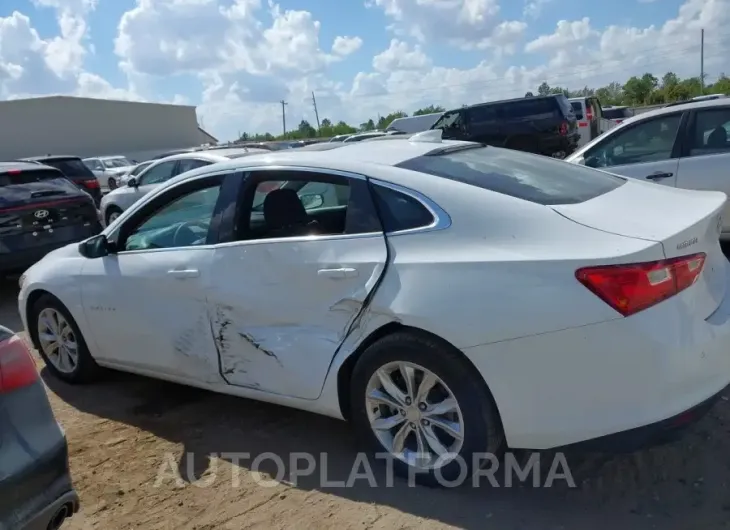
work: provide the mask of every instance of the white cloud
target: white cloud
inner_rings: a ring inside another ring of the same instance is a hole
[[[337,36],[334,41],[332,47],[332,51],[335,55],[342,56],[350,55],[360,49],[363,43],[362,39],[359,37]]]
[[[431,61],[421,49],[420,45],[415,45],[412,49],[408,43],[396,39],[392,39],[388,49],[377,55],[373,59],[372,64],[374,69],[379,72],[387,72],[401,70],[422,70],[431,66]]]
[[[538,18],[541,14],[544,7],[554,0],[532,0],[526,4],[523,10],[524,17]],[[647,1],[645,0],[638,0],[641,1]],[[647,0],[650,1],[654,0]]]

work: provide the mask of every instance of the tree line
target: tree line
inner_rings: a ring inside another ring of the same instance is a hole
[[[667,72],[660,79],[650,73],[646,73],[641,76],[633,76],[624,83],[614,82],[596,89],[586,86],[578,91],[559,86],[551,86],[545,81],[537,89],[537,95],[564,94],[568,97],[597,96],[603,106],[609,105],[637,107],[649,105],[657,105],[688,100],[699,95],[719,93],[730,94],[730,79],[723,72],[715,83],[702,85],[700,77],[681,78],[673,72]],[[306,120],[302,120],[296,129],[281,135],[243,133],[239,141],[265,141],[294,139],[327,138],[338,135],[377,130],[384,130],[395,119],[409,116],[405,111],[395,111],[375,119],[370,119],[356,127],[342,121],[334,123],[328,118],[323,119],[318,130]],[[430,105],[413,112],[413,116],[446,111],[442,106]],[[525,97],[535,96],[534,92],[526,92]]]

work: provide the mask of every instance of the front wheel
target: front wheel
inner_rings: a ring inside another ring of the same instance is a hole
[[[459,485],[491,460],[500,458],[504,447],[504,437],[498,412],[491,396],[477,371],[459,352],[431,337],[414,333],[400,332],[384,337],[369,347],[355,365],[351,387],[351,417],[360,439],[366,441],[377,458],[391,459],[395,473],[427,486]]]
[[[113,177],[108,179],[108,186],[110,190],[113,190],[117,188],[117,184],[115,179]]]
[[[122,214],[122,210],[115,206],[109,206],[106,213],[106,226],[108,226],[112,223]]]
[[[84,339],[76,323],[66,307],[57,298],[47,294],[42,296],[33,304],[31,318],[29,324],[34,345],[45,362],[49,370],[58,378],[69,383],[83,383],[92,381],[98,377],[101,370],[91,355]]]

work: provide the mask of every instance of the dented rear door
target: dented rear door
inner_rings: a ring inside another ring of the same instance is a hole
[[[347,208],[347,226],[345,233],[304,237],[267,237],[263,214],[249,209],[241,213],[254,225],[262,227],[255,237],[216,246],[212,264],[212,277],[217,279],[207,293],[212,326],[219,354],[222,374],[229,384],[305,399],[315,399],[319,396],[331,361],[377,284],[387,262],[387,248],[365,179],[348,178],[349,198],[339,206],[326,203],[321,207],[308,210],[309,217],[327,216],[325,209]],[[268,181],[266,175],[256,174],[247,185],[265,187]],[[286,177],[303,179],[308,176],[299,174]]]

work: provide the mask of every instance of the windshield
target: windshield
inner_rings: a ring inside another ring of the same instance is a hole
[[[132,165],[130,161],[123,157],[117,157],[111,158],[101,159],[102,164],[107,168],[115,168],[126,167]]]
[[[440,117],[432,127],[432,129],[444,129],[448,128],[457,127],[460,123],[461,110],[456,110],[445,113],[441,118]]]
[[[481,147],[461,150],[438,155],[425,155],[408,160],[396,166],[453,180],[495,192],[544,205],[571,204],[581,203],[611,191],[625,183],[625,179],[579,165],[572,164],[546,157],[505,149],[497,149],[490,147]]]

